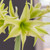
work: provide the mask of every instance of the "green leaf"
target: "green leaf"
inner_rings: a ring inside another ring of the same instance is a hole
[[[35,36],[34,41],[33,47],[34,47],[37,41],[37,36],[36,38]]]
[[[8,36],[4,41],[8,40],[9,38],[16,37],[19,35],[20,35],[20,28],[16,27],[14,27],[11,31]]]
[[[12,0],[10,0],[9,3],[9,12],[12,17],[15,17],[14,11],[12,3]]]
[[[15,45],[14,50],[20,50],[21,42],[21,37],[19,36],[18,35],[15,39]]]
[[[44,34],[48,34],[47,31],[46,32],[43,28],[39,27],[35,27],[40,33]]]
[[[27,1],[26,0],[26,5],[25,6],[22,14],[20,20],[25,21],[30,19],[30,12]],[[28,14],[29,14],[29,15],[28,16]]]
[[[4,24],[4,20],[0,20],[0,27]]]

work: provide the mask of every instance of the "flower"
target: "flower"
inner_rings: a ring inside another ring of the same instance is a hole
[[[21,16],[19,20],[18,12],[17,14],[18,10],[16,6],[16,12],[14,12],[13,5],[12,4],[12,0],[10,0],[9,5],[9,14],[11,15],[4,15],[4,18],[2,20],[4,20],[3,25],[1,25],[0,29],[0,33],[4,31],[7,26],[8,26],[9,34],[8,36],[4,41],[8,40],[9,38],[16,37],[20,35],[21,36],[22,44],[22,49],[26,40],[26,36],[30,36],[35,37],[35,39],[34,46],[35,46],[37,39],[38,38],[39,38],[43,41],[44,41],[41,37],[45,35],[45,34],[49,34],[42,28],[42,26],[50,24],[50,22],[43,22],[39,20],[43,17],[44,13],[45,14],[49,12],[50,12],[50,9],[46,8],[45,10],[41,10],[40,8],[41,6],[39,2],[34,8],[33,5],[29,3],[26,1],[26,3]],[[30,19],[35,18],[38,17],[37,19],[33,20]],[[30,5],[30,9],[28,5],[28,3]],[[0,23],[1,22],[3,21],[0,21]],[[1,10],[1,9],[0,8],[0,10]]]

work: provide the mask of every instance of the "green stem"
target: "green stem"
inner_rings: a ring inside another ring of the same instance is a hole
[[[16,37],[15,41],[15,45],[14,50],[20,50],[21,42],[20,36]]]

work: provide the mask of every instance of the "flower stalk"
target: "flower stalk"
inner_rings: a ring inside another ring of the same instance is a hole
[[[21,46],[21,40],[20,35],[15,38],[15,43],[14,50],[20,50]]]

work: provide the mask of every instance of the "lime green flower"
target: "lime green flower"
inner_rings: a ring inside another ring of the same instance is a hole
[[[9,1],[9,13],[10,15],[3,15],[4,17],[2,20],[4,20],[4,22],[3,21],[0,21],[1,24],[2,26],[0,27],[0,33],[3,32],[6,28],[8,26],[8,29],[9,29],[9,34],[8,37],[4,41],[8,40],[9,38],[16,37],[20,35],[21,36],[21,40],[22,40],[22,49],[23,49],[23,47],[26,40],[26,36],[32,36],[32,37],[35,37],[34,47],[35,45],[37,40],[37,38],[40,38],[42,41],[45,41],[41,37],[44,36],[45,34],[49,34],[41,27],[45,25],[49,25],[50,24],[50,22],[43,22],[39,20],[42,18],[44,14],[48,13],[48,12],[50,12],[50,9],[48,8],[45,9],[45,10],[42,10],[40,9],[41,8],[41,4],[39,3],[34,8],[31,2],[31,4],[26,1],[25,7],[24,7],[21,17],[20,17],[20,20],[18,16],[18,13],[17,13],[18,10],[16,6],[16,12],[14,12],[13,5],[12,5],[12,0]],[[36,18],[37,17],[37,19],[34,20],[31,20],[32,18]],[[30,5],[30,8],[29,8],[28,4]],[[1,9],[0,9],[1,10]],[[6,10],[7,11],[7,10]],[[2,12],[2,11],[1,12]],[[1,14],[1,13],[0,13]],[[0,15],[1,16],[1,15]],[[3,24],[4,23],[4,24]]]

